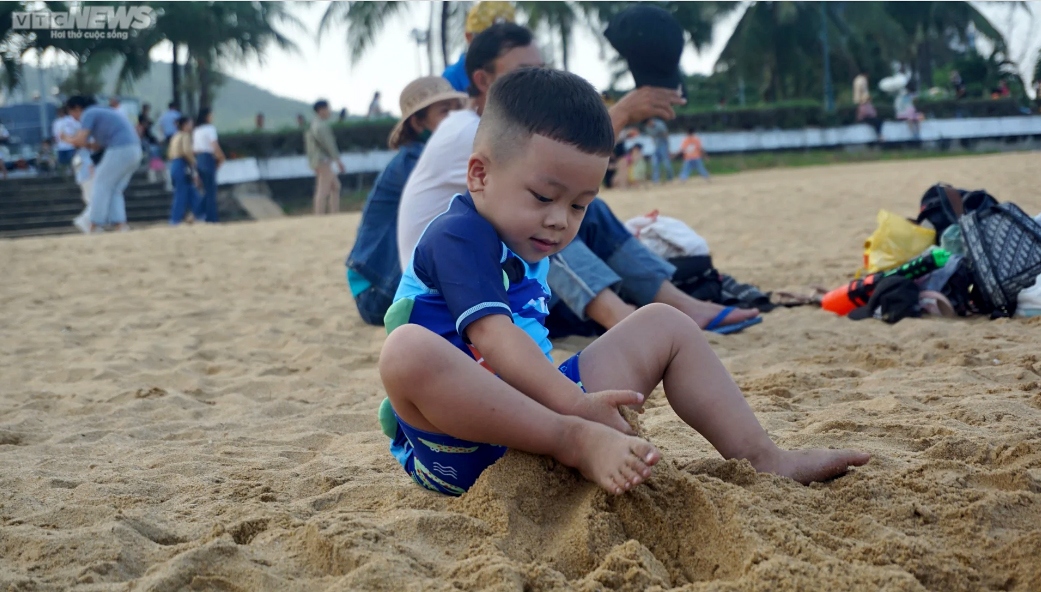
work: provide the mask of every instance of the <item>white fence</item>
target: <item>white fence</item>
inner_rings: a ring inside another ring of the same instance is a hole
[[[796,130],[778,130],[719,132],[699,133],[706,153],[732,153],[861,145],[874,143],[876,139],[874,130],[865,124],[831,128],[808,128]],[[1019,116],[1015,117],[946,119],[925,120],[921,124],[920,140],[924,141],[955,140],[1028,136],[1041,136],[1041,116]],[[285,156],[266,159],[247,158],[228,161],[218,170],[218,183],[223,185],[257,181],[311,177],[313,173],[309,167],[305,156]],[[394,155],[393,151],[382,150],[359,153],[345,153],[340,156],[348,174],[381,172]],[[881,132],[887,142],[905,142],[914,139],[907,123],[900,121],[886,121]],[[671,150],[678,151],[684,134],[673,134],[670,138]],[[650,140],[643,135],[633,140],[650,148]]]

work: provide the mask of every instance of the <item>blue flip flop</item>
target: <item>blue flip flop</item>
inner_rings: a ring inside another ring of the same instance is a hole
[[[723,309],[703,330],[713,332],[717,334],[724,335],[739,332],[749,327],[759,324],[763,322],[762,316],[758,316],[744,321],[727,325],[721,325],[726,317],[734,311],[736,307],[731,306]]]

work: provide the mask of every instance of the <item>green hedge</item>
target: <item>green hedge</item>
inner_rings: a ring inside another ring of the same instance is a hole
[[[812,101],[797,101],[783,104],[718,110],[694,108],[680,111],[676,119],[668,123],[672,132],[684,132],[691,126],[701,132],[783,129],[797,129],[809,127],[831,127],[855,123],[856,108],[851,105],[840,106],[832,113],[826,113],[820,103]],[[303,132],[299,130],[281,130],[274,132],[239,132],[220,135],[222,147],[230,157],[268,157],[304,154]],[[929,118],[978,117],[993,117],[1021,115],[1020,106],[1015,100],[923,100],[918,103],[919,110]],[[345,152],[387,149],[387,138],[395,123],[393,119],[333,124],[334,135],[341,150]],[[879,116],[886,120],[895,120],[892,104],[879,102],[875,105]]]
[[[820,104],[815,102],[800,102],[776,106],[764,106],[732,109],[680,112],[675,120],[668,125],[672,131],[684,131],[691,127],[703,132],[715,132],[737,130],[778,129],[797,129],[809,127],[831,127],[856,123],[856,107],[852,105],[839,106],[833,113],[826,113]],[[1021,114],[1019,105],[1014,99],[999,100],[978,100],[968,101],[940,100],[936,101],[922,100],[918,101],[918,109],[929,118],[980,117],[1012,116]],[[892,104],[877,102],[875,106],[880,117],[885,120],[896,119]]]
[[[229,157],[269,157],[305,154],[303,130],[284,129],[271,132],[237,132],[221,134],[220,141],[222,148]],[[396,123],[395,119],[387,119],[341,124],[333,124],[332,129],[340,150],[345,152],[375,150],[385,150],[390,133]]]

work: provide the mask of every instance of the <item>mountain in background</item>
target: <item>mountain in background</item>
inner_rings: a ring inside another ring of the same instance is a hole
[[[217,90],[213,107],[215,124],[220,131],[252,131],[255,127],[255,115],[261,111],[265,117],[265,130],[275,130],[285,127],[296,127],[296,116],[302,113],[307,120],[311,119],[312,107],[308,103],[279,96],[229,75],[224,75],[224,82]],[[149,72],[133,84],[123,95],[136,97],[143,103],[151,103],[153,118],[157,119],[171,99],[171,63],[154,62]],[[7,100],[8,104],[29,100],[40,88],[37,68],[23,64],[23,85],[11,93]],[[45,68],[45,85],[49,94],[68,74],[57,68]],[[118,63],[104,70],[103,76],[105,92],[111,92],[115,87],[118,70]]]

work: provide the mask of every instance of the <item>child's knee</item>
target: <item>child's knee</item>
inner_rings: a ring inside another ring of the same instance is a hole
[[[388,336],[381,351],[378,365],[381,377],[385,385],[414,381],[422,378],[421,374],[432,368],[430,356],[437,351],[444,340],[424,327],[412,324],[406,324],[398,327]]]
[[[687,330],[690,324],[697,328],[696,323],[687,315],[676,308],[670,305],[662,303],[650,303],[640,308],[639,312],[653,322],[662,324],[665,327],[674,327],[680,330]]]

